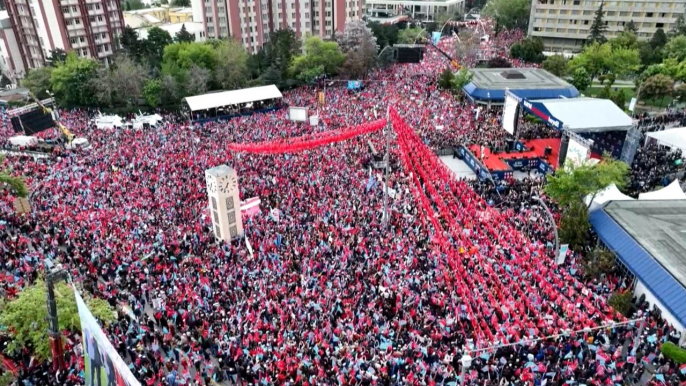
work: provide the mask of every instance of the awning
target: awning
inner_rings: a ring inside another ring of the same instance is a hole
[[[282,98],[282,94],[274,84],[268,86],[264,86],[238,90],[226,91],[188,97],[183,99],[188,105],[191,111],[204,110],[216,108],[225,106],[229,106],[272,99]]]
[[[651,192],[643,193],[639,195],[639,200],[681,200],[686,199],[686,195],[683,191],[681,187],[678,178],[672,182],[672,183],[665,187],[659,190]]]
[[[681,128],[676,128],[655,132],[651,132],[647,133],[647,137],[654,138],[658,143],[660,145],[669,147],[673,149],[681,149],[682,153],[686,154],[686,126]]]
[[[522,101],[525,109],[531,111],[546,122],[560,129],[565,128],[573,132],[581,133],[586,132],[627,131],[633,126],[633,119],[610,100],[595,98],[576,98],[572,99],[555,99]]]

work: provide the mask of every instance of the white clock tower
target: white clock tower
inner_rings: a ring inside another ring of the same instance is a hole
[[[209,169],[205,171],[207,185],[207,189],[209,200],[209,206],[211,214],[215,236],[219,239],[229,242],[238,237],[242,237],[244,233],[241,215],[237,173],[236,170],[226,165],[222,165]]]

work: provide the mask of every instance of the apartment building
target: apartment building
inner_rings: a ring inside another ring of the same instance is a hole
[[[7,12],[6,10],[0,11],[0,71],[15,82],[17,78],[22,76],[26,70],[23,65],[23,62],[19,61],[15,62],[14,58],[19,58],[20,56],[18,42],[13,30],[9,16]]]
[[[435,20],[436,15],[443,13],[448,15],[463,14],[465,11],[465,0],[366,0],[366,15],[369,20],[377,21],[383,23],[392,24],[405,16],[409,16],[412,20],[423,21],[431,21]]]
[[[194,17],[200,17],[203,23],[207,37],[213,37],[217,38],[231,36],[241,41],[249,52],[257,52],[268,40],[270,32],[288,28],[293,29],[299,38],[309,34],[329,39],[337,31],[343,31],[346,21],[361,19],[365,0],[192,0]]]
[[[601,0],[532,0],[531,11],[528,34],[542,38],[547,51],[556,52],[577,52],[581,50],[584,40],[588,37],[595,13],[601,4]],[[604,0],[604,7],[605,14],[604,20],[608,28],[606,38],[611,39],[624,29],[625,24],[633,20],[638,29],[638,38],[643,40],[650,39],[657,29],[661,28],[667,31],[671,29],[678,16],[686,13],[686,1],[682,0]]]
[[[20,61],[26,69],[42,67],[53,49],[61,49],[67,51],[75,51],[79,56],[99,59],[107,65],[115,49],[116,37],[122,33],[124,26],[124,20],[119,0],[4,0],[13,30],[19,46],[19,57],[12,58],[15,62]]]

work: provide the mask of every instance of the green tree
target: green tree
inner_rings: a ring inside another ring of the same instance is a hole
[[[49,52],[51,53],[47,59],[47,62],[48,66],[52,66],[53,67],[57,65],[57,64],[65,61],[66,59],[67,53],[63,50],[59,48],[57,48]]]
[[[97,76],[91,79],[90,86],[97,101],[103,106],[122,105],[130,106],[137,104],[142,95],[144,86],[148,76],[148,71],[140,64],[125,55],[120,55],[114,60],[114,64],[109,67],[101,67],[97,72]]]
[[[387,25],[374,21],[367,23],[367,25],[371,30],[375,37],[380,49],[382,49],[387,46],[391,46],[396,43],[397,43],[398,39],[399,30],[396,25]]]
[[[625,24],[624,28],[624,32],[632,33],[635,36],[637,36],[638,32],[638,28],[632,19],[629,22]]]
[[[190,0],[172,0],[171,3],[172,6],[179,7],[190,7]]]
[[[193,64],[186,72],[185,83],[185,95],[197,95],[204,94],[208,91],[208,87],[211,79],[212,74],[210,70]]]
[[[676,36],[668,41],[664,47],[664,53],[666,58],[674,59],[680,62],[686,59],[686,36]]]
[[[542,67],[554,75],[559,77],[563,77],[567,75],[568,59],[561,55],[552,55],[543,61]]]
[[[266,83],[264,79],[262,80],[264,84],[275,84],[278,86],[283,86],[288,78],[290,65],[294,57],[299,54],[300,48],[300,43],[295,33],[292,29],[282,29],[270,33],[269,38],[269,42],[265,47],[266,54],[268,65],[272,68],[267,70],[270,73],[268,77],[272,83]],[[278,78],[273,77],[278,73]]]
[[[247,61],[247,65],[249,73],[249,78],[252,79],[259,78],[270,66],[267,54],[265,49],[261,49],[255,54],[248,55]]]
[[[162,86],[159,79],[148,79],[145,84],[143,91],[143,95],[148,105],[154,108],[160,105],[161,101]]]
[[[51,355],[48,333],[48,314],[46,304],[46,285],[41,279],[22,290],[16,298],[6,303],[0,313],[0,324],[6,327],[8,332],[13,337],[5,352],[12,352],[27,347],[33,347],[33,353],[39,361],[46,361]],[[73,290],[70,286],[62,282],[55,285],[55,291],[58,319],[60,330],[80,331],[80,322]],[[92,314],[102,322],[106,324],[116,320],[116,316],[112,307],[105,300],[93,298],[94,299],[85,299]]]
[[[609,42],[613,50],[616,49],[625,49],[638,50],[638,41],[637,36],[634,32],[623,31],[618,34],[615,38],[610,40]]]
[[[345,56],[340,50],[336,42],[325,42],[317,37],[309,37],[304,41],[305,54],[294,58],[291,67],[291,72],[295,78],[307,83],[311,82],[317,77],[324,74],[333,75],[337,73],[337,71],[345,61]]]
[[[607,26],[604,20],[605,13],[604,12],[604,1],[602,0],[598,9],[596,10],[594,19],[591,25],[590,32],[586,42],[588,44],[598,43],[601,44],[607,42],[607,38],[604,36],[607,31]]]
[[[401,44],[413,44],[419,39],[426,38],[426,33],[423,29],[416,27],[410,27],[412,28],[401,29],[398,34],[397,38],[397,42]]]
[[[146,5],[141,1],[143,0],[126,0],[124,6],[125,10],[129,11],[138,10],[146,8]]]
[[[606,248],[597,245],[593,250],[582,258],[582,270],[585,276],[590,279],[598,278],[602,275],[611,273],[616,266],[614,253]]]
[[[29,70],[25,77],[19,81],[21,86],[27,88],[39,99],[44,99],[49,97],[48,90],[52,89],[51,78],[54,68],[47,66]]]
[[[626,108],[626,95],[623,91],[622,89],[616,89],[611,95],[609,99],[613,101],[617,106],[623,110],[627,109]]]
[[[25,198],[29,196],[29,191],[27,186],[23,177],[19,176],[13,176],[12,171],[8,169],[3,169],[5,170],[0,170],[0,189],[8,189],[12,191],[19,197]],[[0,153],[0,166],[4,164],[5,156]]]
[[[195,35],[188,32],[185,26],[185,24],[182,24],[182,27],[180,31],[175,34],[175,39],[174,37],[175,42],[180,43],[190,43],[195,41]]]
[[[586,45],[581,53],[573,58],[569,63],[569,71],[573,76],[578,68],[583,67],[592,80],[601,73],[607,70],[607,60],[611,55],[612,51],[609,44],[600,44],[596,42]]]
[[[543,51],[544,47],[543,42],[539,37],[529,37],[520,42],[513,44],[510,49],[511,56],[531,63],[541,63],[545,58]]]
[[[203,43],[194,42],[190,43],[174,43],[165,47],[163,57],[163,72],[170,73],[172,66],[178,69],[187,70],[193,65],[213,71],[218,63],[218,57],[216,49],[209,43]]]
[[[510,29],[514,29],[527,30],[529,21],[531,1],[527,0],[489,0],[481,13],[486,16],[492,17],[496,24],[496,34],[501,28]]]
[[[669,40],[667,36],[662,28],[658,28],[653,35],[650,41],[651,46],[655,49],[660,49],[664,47],[667,43]]]
[[[608,69],[614,76],[621,78],[631,75],[638,71],[641,63],[639,53],[637,49],[619,48],[619,47],[611,50],[610,55],[606,58],[604,67]]]
[[[132,27],[126,26],[122,32],[119,40],[120,44],[126,55],[140,62],[144,52],[144,45],[139,38],[138,34]]]
[[[672,30],[670,30],[669,35],[670,37],[681,36],[686,36],[686,23],[684,19],[684,15],[682,14],[677,17],[673,26]]]
[[[661,107],[665,97],[672,95],[674,88],[674,80],[668,76],[661,74],[657,74],[646,79],[642,82],[640,91],[641,97],[654,100],[661,99],[660,106]]]
[[[249,70],[247,65],[248,61],[248,55],[244,47],[238,41],[231,39],[223,41],[216,49],[217,59],[217,65],[214,70],[213,76],[216,87],[226,90],[238,89],[244,86],[248,80],[249,76]]]
[[[620,189],[624,187],[627,181],[628,166],[621,161],[605,156],[603,160],[595,165],[590,165],[585,163],[576,166],[572,165],[566,165],[562,168],[558,169],[554,175],[548,175],[545,190],[546,194],[562,206],[566,207],[575,202],[583,202],[584,198],[589,195],[594,199],[597,194],[608,186],[614,184]]]
[[[588,239],[589,233],[591,227],[588,218],[588,210],[582,201],[575,201],[564,207],[560,221],[559,235],[561,242],[568,244],[572,250],[581,251],[585,246]]]
[[[580,91],[586,90],[591,84],[591,77],[588,73],[585,68],[581,67],[575,69],[572,74],[572,78],[569,82]]]
[[[440,88],[447,90],[452,90],[453,88],[453,84],[455,77],[455,76],[452,71],[449,67],[446,67],[441,73],[439,76],[438,80],[438,84]]]
[[[147,39],[142,42],[146,60],[149,66],[154,69],[161,68],[163,57],[165,47],[173,43],[173,40],[170,33],[158,27],[153,27],[148,30]]]
[[[91,79],[95,76],[97,71],[100,66],[98,62],[92,59],[83,58],[79,58],[74,52],[70,52],[65,62],[61,63],[52,71],[51,78],[51,87],[58,101],[68,106],[89,106],[93,105],[93,94],[90,85]]]
[[[623,291],[616,291],[608,298],[608,303],[614,310],[627,317],[631,315],[628,314],[632,307],[632,300],[633,296],[631,290],[627,290]]]
[[[469,69],[463,66],[455,75],[453,82],[453,88],[457,91],[462,90],[464,86],[471,82],[473,75],[473,73],[469,71]]]

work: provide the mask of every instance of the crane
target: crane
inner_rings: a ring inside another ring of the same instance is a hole
[[[43,109],[44,113],[52,114],[53,121],[57,127],[61,130],[63,136],[67,144],[70,144],[74,138],[74,134],[70,132],[70,130],[58,121],[53,114],[53,109],[44,105],[42,102],[37,99],[33,93],[29,92],[28,94],[31,99],[39,106]]]

